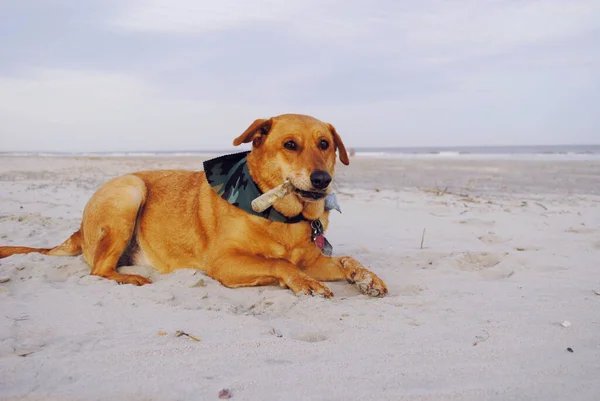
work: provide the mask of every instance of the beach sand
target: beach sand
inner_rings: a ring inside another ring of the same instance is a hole
[[[185,269],[161,276],[145,267],[124,267],[123,271],[148,275],[155,283],[140,288],[93,277],[81,257],[48,257],[36,254],[14,256],[0,260],[0,400],[217,400],[220,389],[230,389],[232,400],[600,400],[600,162],[584,161],[469,160],[462,158],[379,159],[355,157],[349,167],[338,166],[337,187],[342,214],[333,213],[327,235],[336,255],[353,255],[385,280],[391,293],[383,299],[368,298],[343,281],[329,284],[336,295],[333,299],[298,297],[279,287],[228,289],[198,271]],[[136,170],[171,168],[202,169],[202,157],[137,157],[6,157],[0,157],[0,245],[56,246],[78,228],[83,207],[96,188],[111,177]],[[202,340],[174,336],[180,329]]]

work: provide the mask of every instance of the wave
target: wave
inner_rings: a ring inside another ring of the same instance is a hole
[[[520,159],[543,160],[600,160],[600,145],[559,145],[555,146],[507,146],[485,147],[453,147],[373,148],[355,148],[350,151],[357,158],[428,158],[463,159]],[[231,150],[211,151],[130,151],[106,152],[0,152],[0,156],[24,157],[28,156],[47,157],[211,157],[239,151],[240,150]]]

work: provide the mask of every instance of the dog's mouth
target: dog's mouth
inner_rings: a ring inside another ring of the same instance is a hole
[[[323,198],[326,196],[326,192],[307,191],[296,188],[295,191],[299,196],[305,199],[310,200],[318,200]]]

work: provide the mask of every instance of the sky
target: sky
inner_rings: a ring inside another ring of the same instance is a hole
[[[600,0],[306,0],[282,1],[258,0],[0,0],[0,151],[181,151],[230,149],[232,141],[256,119],[287,113],[308,114],[334,125],[348,147],[600,144]]]

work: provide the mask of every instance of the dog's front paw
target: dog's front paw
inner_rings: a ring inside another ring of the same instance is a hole
[[[387,288],[384,282],[377,276],[373,273],[365,269],[362,269],[356,273],[355,278],[355,283],[358,287],[361,292],[372,297],[381,297],[385,296],[388,292]]]
[[[329,298],[334,296],[333,292],[326,286],[320,282],[316,280],[309,278],[299,277],[295,277],[290,280],[285,284],[297,295],[319,295],[324,297]]]
[[[346,274],[346,278],[349,283],[357,285],[361,293],[374,297],[383,297],[389,292],[384,282],[374,273],[366,269],[356,260],[350,257],[341,258],[341,262],[344,268]]]

